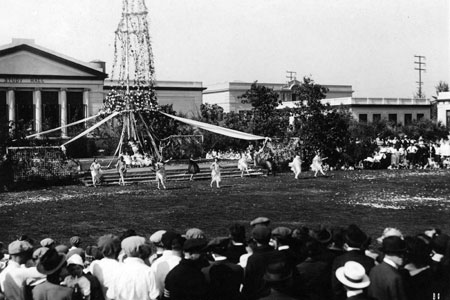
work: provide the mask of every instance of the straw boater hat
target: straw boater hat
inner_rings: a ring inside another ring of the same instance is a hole
[[[365,274],[365,270],[362,265],[354,261],[347,261],[344,266],[337,269],[335,273],[338,280],[345,286],[355,289],[364,289],[370,285],[370,281],[369,277]]]

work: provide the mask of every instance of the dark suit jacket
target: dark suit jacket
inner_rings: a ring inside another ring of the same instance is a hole
[[[382,263],[374,267],[371,271],[369,275],[371,283],[368,289],[368,295],[375,298],[379,300],[408,300],[406,295],[405,284],[404,279],[401,273],[396,269],[385,262]]]
[[[378,300],[376,299],[375,299],[366,295],[363,293],[361,294],[360,294],[350,297],[347,298],[347,300]]]

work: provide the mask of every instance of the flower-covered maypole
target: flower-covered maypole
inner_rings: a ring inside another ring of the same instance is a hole
[[[115,32],[114,53],[114,57],[111,78],[115,84],[104,100],[104,112],[108,113],[121,112],[123,123],[122,135],[116,153],[121,151],[122,146],[125,136],[130,140],[141,143],[142,135],[139,134],[135,124],[139,121],[143,121],[155,153],[159,156],[160,154],[148,127],[147,127],[141,114],[142,112],[155,111],[158,109],[157,101],[154,89],[154,63],[147,17],[148,13],[144,0],[123,0],[122,13],[121,19]]]

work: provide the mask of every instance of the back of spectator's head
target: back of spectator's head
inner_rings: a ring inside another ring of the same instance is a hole
[[[347,227],[345,235],[345,241],[348,246],[355,248],[360,248],[364,246],[367,241],[368,237],[367,236],[357,225],[353,224],[352,224]]]
[[[150,236],[149,241],[157,247],[163,247],[161,240],[164,233],[166,233],[166,231],[164,230],[158,230]]]
[[[326,245],[330,244],[332,240],[332,234],[330,230],[325,227],[322,227],[316,230],[311,230],[310,232],[310,236],[321,244]]]
[[[406,237],[405,240],[407,244],[408,251],[407,252],[407,257],[409,262],[413,263],[416,267],[420,268],[430,264],[431,258],[431,245],[424,240],[418,237]]]
[[[335,248],[342,249],[345,242],[344,237],[344,232],[345,230],[341,227],[336,227],[332,228],[332,242]]]
[[[276,239],[278,244],[286,245],[290,244],[291,240],[292,231],[290,228],[284,227],[280,226],[282,227],[277,227],[274,229],[273,229],[271,233],[273,238]]]
[[[44,239],[40,241],[40,245],[43,247],[51,248],[52,247],[56,246],[55,243],[55,241],[51,238],[44,238]]]
[[[286,285],[286,283],[290,281],[292,277],[292,269],[288,262],[284,259],[279,259],[272,261],[270,261],[267,267],[263,277],[266,282],[272,287],[276,289],[278,287],[282,287]]]
[[[187,230],[185,235],[183,236],[187,239],[185,240],[194,239],[206,239],[206,235],[205,234],[201,229],[197,228],[191,228]]]
[[[167,231],[162,235],[161,239],[161,243],[163,248],[167,250],[181,251],[183,246],[184,240],[184,238],[179,234],[172,231]]]
[[[434,252],[444,255],[445,254],[449,244],[450,238],[447,234],[435,234],[432,239],[431,242],[432,248]]]
[[[255,226],[252,231],[252,238],[257,242],[260,244],[268,244],[270,240],[271,234],[271,232],[269,228],[265,226],[263,226],[257,225],[259,226]]]
[[[72,236],[70,239],[70,245],[74,247],[79,247],[81,244],[81,238],[78,236]]]
[[[122,249],[127,257],[141,257],[144,251],[144,249],[146,245],[146,241],[144,237],[138,236],[132,236],[122,240],[121,245]]]
[[[206,252],[214,253],[222,256],[226,256],[228,246],[229,242],[229,238],[225,237],[218,237],[214,238],[208,242],[205,248]]]
[[[380,250],[387,255],[397,255],[397,256],[405,254],[407,250],[407,246],[405,241],[401,238],[397,236],[391,236],[384,238],[382,242],[382,246]]]
[[[98,249],[102,254],[105,257],[115,259],[117,258],[121,250],[121,242],[118,236],[117,236],[110,234],[100,236],[97,243]]]
[[[259,225],[265,226],[269,226],[270,222],[270,219],[266,217],[258,217],[256,218],[250,222],[250,225],[253,227]]]
[[[399,229],[391,227],[388,227],[384,229],[382,234],[381,236],[377,238],[378,243],[382,244],[383,239],[389,236],[398,236],[402,238],[403,238],[403,235]]]
[[[244,225],[237,223],[233,223],[229,228],[230,235],[233,241],[240,243],[241,243],[245,242],[246,234]]]
[[[184,242],[183,247],[184,252],[186,252],[192,254],[196,253],[196,254],[204,252],[206,250],[205,248],[207,245],[207,240],[202,238],[197,238],[199,239],[188,239]]]

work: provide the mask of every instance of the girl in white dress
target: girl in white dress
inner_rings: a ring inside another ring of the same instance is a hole
[[[99,184],[101,180],[102,175],[101,166],[98,162],[96,158],[94,158],[94,160],[90,166],[90,169],[92,178],[92,182],[94,187],[97,187],[97,184]]]
[[[218,188],[220,188],[221,175],[220,170],[221,167],[220,166],[217,158],[214,158],[214,162],[212,163],[210,167],[211,171],[211,175],[212,179],[210,185],[212,187],[214,182],[216,182],[217,189]]]
[[[301,172],[301,160],[299,155],[296,155],[293,160],[293,161],[289,163],[289,166],[294,173],[295,180],[296,178],[297,180]]]
[[[166,188],[165,183],[166,179],[166,175],[165,164],[169,162],[171,159],[164,161],[161,158],[155,165],[153,171],[155,171],[156,174],[157,188],[160,189],[160,183],[165,190]]]
[[[321,157],[320,152],[321,151],[316,151],[316,154],[314,158],[313,159],[311,167],[312,171],[316,171],[315,172],[314,176],[317,177],[317,173],[319,172],[323,175],[325,175],[324,170],[323,172],[322,161],[325,160]]]
[[[245,154],[243,153],[241,153],[241,156],[238,162],[238,168],[241,172],[241,177],[243,177],[244,171],[247,172],[248,177],[250,174],[248,168],[247,159]]]

